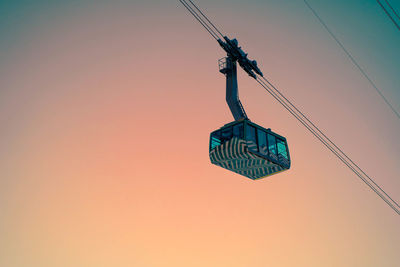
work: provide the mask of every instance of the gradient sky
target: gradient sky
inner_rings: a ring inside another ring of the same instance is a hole
[[[211,164],[208,157],[209,133],[232,120],[225,98],[225,78],[218,71],[217,60],[225,55],[220,47],[177,1],[0,1],[0,266],[10,267],[165,266],[224,266],[229,267],[300,266],[397,267],[400,263],[400,217],[295,120],[289,113],[242,71],[239,75],[239,90],[243,104],[251,120],[288,138],[293,167],[289,171],[258,181],[253,181]],[[195,1],[225,34],[237,38],[251,58],[256,58],[264,74],[396,200],[400,202],[400,122],[318,22],[302,1],[254,0]],[[308,0],[378,86],[396,109],[400,112],[400,33],[374,0],[324,1]],[[391,0],[392,5],[400,12],[400,1]]]

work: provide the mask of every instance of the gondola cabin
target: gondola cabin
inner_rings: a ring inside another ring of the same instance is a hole
[[[210,134],[209,156],[212,163],[219,166],[247,177],[254,180],[266,177],[290,169],[290,157],[287,143],[285,138],[246,119],[232,122],[227,124]]]

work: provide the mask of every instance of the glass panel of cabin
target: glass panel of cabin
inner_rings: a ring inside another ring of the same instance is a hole
[[[268,136],[268,147],[269,153],[276,155],[277,155],[276,143],[276,139],[275,136],[274,136],[270,134],[266,135]]]
[[[239,123],[241,124],[234,125],[233,128],[233,136],[235,137],[239,137],[237,138],[243,139],[244,133],[243,135],[244,130],[243,123]]]
[[[223,143],[230,140],[232,137],[232,127],[228,127],[221,130],[221,140]]]
[[[256,128],[250,125],[247,125],[246,128],[246,135],[247,145],[250,150],[254,151],[258,151],[257,146],[256,132]]]
[[[267,139],[266,131],[265,133],[262,129],[257,129],[258,144],[259,152],[266,155],[268,154]]]
[[[210,150],[214,149],[217,145],[218,146],[222,144],[220,133],[220,131],[216,131],[218,132],[213,132],[211,135],[210,146]]]
[[[282,140],[278,138],[277,141],[278,156],[279,155],[281,155],[287,159],[288,159],[288,154],[286,148],[286,143]]]

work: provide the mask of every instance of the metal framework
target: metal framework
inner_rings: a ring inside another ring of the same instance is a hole
[[[219,71],[226,76],[226,100],[229,107],[233,116],[236,121],[248,118],[239,98],[238,92],[237,71],[237,61],[242,69],[250,76],[256,79],[256,74],[263,76],[261,70],[257,67],[257,63],[255,60],[251,60],[247,58],[247,54],[238,45],[238,41],[235,39],[230,39],[224,35],[224,41],[220,39],[217,40],[220,45],[227,53],[227,57],[223,58],[218,61],[219,67]]]

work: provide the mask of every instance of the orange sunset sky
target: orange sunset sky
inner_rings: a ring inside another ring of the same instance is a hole
[[[177,1],[5,1],[0,4],[0,221],[0,266],[9,267],[159,267],[259,267],[273,266],[400,267],[400,217],[320,143],[278,103],[240,69],[238,78],[240,97],[248,115],[255,122],[287,138],[292,162],[290,170],[256,182],[211,164],[208,155],[210,132],[233,120],[225,100],[225,78],[218,70],[217,60],[225,55],[222,49]],[[400,122],[319,23],[302,1],[206,0],[196,2],[225,34],[237,38],[250,57],[257,60],[266,77],[288,97],[399,203],[400,197]],[[377,84],[396,109],[400,111],[400,34],[375,1],[310,1],[310,2]],[[393,7],[400,11],[400,3],[393,0]]]

